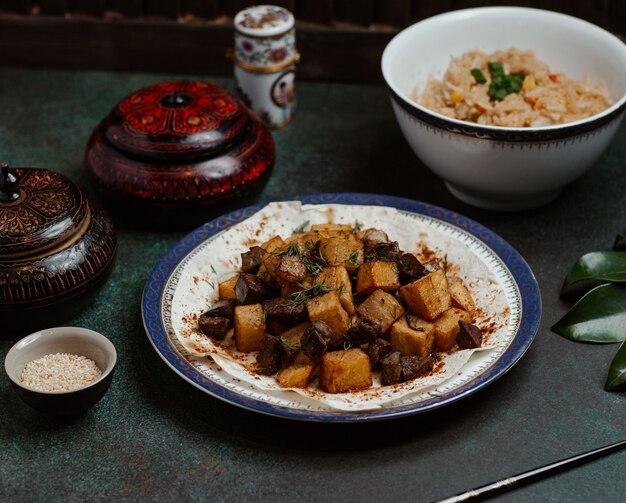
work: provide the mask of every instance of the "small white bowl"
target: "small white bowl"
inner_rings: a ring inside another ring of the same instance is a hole
[[[65,416],[81,413],[101,399],[110,386],[117,357],[116,351],[112,343],[104,336],[94,331],[77,327],[57,327],[38,331],[20,340],[10,349],[5,358],[5,370],[20,398],[29,405],[41,412],[52,415]],[[36,390],[22,384],[20,378],[22,371],[29,362],[53,353],[65,353],[74,354],[92,359],[102,372],[100,377],[86,386],[67,392],[49,392]]]
[[[626,45],[608,32],[583,20],[555,12],[535,9],[508,7],[488,7],[454,11],[426,19],[407,28],[394,37],[387,46],[382,57],[382,72],[390,91],[392,105],[403,134],[418,157],[433,171],[444,179],[449,190],[459,199],[479,207],[501,210],[518,210],[540,206],[554,199],[564,186],[580,176],[595,163],[610,143],[622,120],[626,106]],[[424,89],[429,77],[442,78],[452,56],[458,56],[473,49],[489,52],[511,48],[530,49],[555,72],[562,72],[574,79],[580,79],[587,75],[593,80],[606,82],[613,104],[607,110],[586,119],[560,125],[532,128],[484,126],[449,118],[415,103],[409,96],[415,88],[419,94]]]

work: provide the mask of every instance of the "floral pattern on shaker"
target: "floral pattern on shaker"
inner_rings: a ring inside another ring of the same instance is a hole
[[[295,37],[295,30],[293,29],[283,35],[278,37],[266,38],[252,38],[236,32],[235,37],[235,55],[237,60],[245,64],[251,65],[260,68],[277,64],[284,62],[289,62],[293,60],[296,54]]]

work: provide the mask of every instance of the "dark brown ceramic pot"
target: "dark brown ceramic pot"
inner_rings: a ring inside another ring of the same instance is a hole
[[[0,316],[4,333],[21,332],[54,325],[76,314],[91,301],[91,296],[106,278],[112,267],[116,253],[116,236],[114,228],[108,216],[89,202],[75,184],[61,174],[46,169],[24,168],[11,169],[6,165],[2,165],[0,175]]]
[[[201,210],[220,202],[243,195],[261,187],[270,174],[275,154],[273,139],[267,126],[252,112],[220,86],[200,81],[173,81],[153,85],[139,90],[122,100],[98,126],[90,138],[85,155],[85,163],[98,189],[112,202],[120,203],[143,217],[188,214],[194,210]]]

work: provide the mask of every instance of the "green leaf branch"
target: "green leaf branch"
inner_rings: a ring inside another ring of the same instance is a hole
[[[593,289],[583,297],[552,327],[552,331],[568,339],[579,342],[602,343],[614,343],[623,341],[626,337],[626,288],[613,284],[603,284]]]
[[[626,249],[624,245],[625,233],[620,233],[616,238],[612,251],[599,251],[586,254],[575,263],[565,279],[562,290],[562,295],[575,284],[583,285],[592,281],[604,283],[588,292],[556,323],[552,327],[552,331],[575,342],[600,343],[622,343],[610,365],[605,387],[607,391],[626,389],[626,335]]]
[[[567,276],[562,289],[564,290],[576,283],[586,280],[596,280],[614,282],[626,282],[626,253],[622,251],[604,251],[589,253],[581,257],[575,264]]]

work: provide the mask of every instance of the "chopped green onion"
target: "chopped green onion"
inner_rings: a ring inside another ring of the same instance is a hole
[[[478,84],[483,84],[487,82],[487,80],[483,73],[480,69],[476,68],[475,68],[471,70],[471,74],[473,75],[475,79]]]
[[[512,91],[510,92],[519,93],[522,87],[522,85],[524,77],[520,75],[511,75],[510,78],[510,82],[509,89]]]
[[[504,99],[509,93],[506,88],[501,88],[496,91],[495,90],[494,97],[495,99],[500,101]]]
[[[505,75],[504,70],[504,68],[501,62],[489,62],[488,65],[493,78],[495,78],[498,76],[503,76]]]
[[[510,94],[513,93],[519,93],[521,90],[524,77],[523,75],[512,75],[504,73],[504,68],[501,62],[489,62],[488,64],[492,79],[488,92],[488,96],[492,99],[500,101]]]

